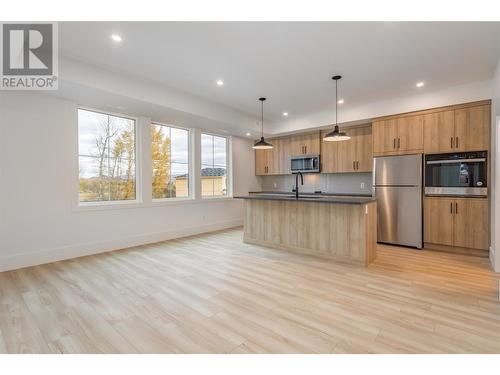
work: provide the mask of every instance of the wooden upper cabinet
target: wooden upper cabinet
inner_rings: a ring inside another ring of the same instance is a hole
[[[410,114],[397,115],[378,119],[373,122],[373,152],[375,156],[393,155],[419,153],[443,153],[459,151],[480,151],[489,149],[490,135],[490,101],[484,101],[421,111]]]
[[[372,172],[373,168],[372,133],[372,126],[368,126],[364,127],[355,129],[355,133],[353,134],[355,141],[356,155],[355,159],[357,163],[356,166],[356,172]]]
[[[451,152],[454,150],[455,134],[454,130],[455,118],[455,110],[448,110],[446,111],[438,112],[427,114],[423,116],[424,136],[424,153],[442,153]]]
[[[490,109],[490,105],[482,105],[484,106],[479,106],[457,109],[455,111],[455,150],[460,151],[474,151],[489,150],[490,135],[490,122],[491,118]]]
[[[269,171],[268,174],[280,174],[280,157],[281,143],[281,139],[271,139],[270,142],[273,146],[273,147],[269,152],[269,158],[268,167]]]
[[[258,175],[264,175],[268,174],[268,166],[270,157],[270,153],[269,150],[255,150],[255,174]]]
[[[275,138],[273,139],[268,139],[268,142],[272,144],[273,148],[268,150],[255,150],[255,175],[269,175],[290,174],[291,138]]]
[[[292,155],[291,154],[291,139],[289,138],[281,138],[280,140],[279,157],[279,174],[290,174],[291,172],[291,168],[290,170],[291,164],[290,159]]]
[[[405,117],[397,119],[397,142],[398,154],[413,153],[423,153],[423,116],[413,116]]]
[[[312,155],[318,155],[320,152],[320,132],[314,132],[316,133],[294,135],[290,138],[291,156]]]
[[[345,141],[335,142],[321,141],[321,163],[322,165],[321,172],[325,173],[372,172],[373,157],[372,148],[372,133],[371,126],[365,126],[343,130],[352,138]],[[321,136],[323,138],[331,129],[323,132]]]
[[[337,143],[338,153],[337,157],[339,162],[337,164],[338,168],[337,172],[345,173],[346,172],[354,172],[356,168],[356,146],[355,148],[356,141],[354,137],[355,129],[344,129],[345,133],[351,137],[349,140],[343,141],[334,141],[330,143]]]
[[[458,151],[480,151],[489,149],[490,115],[490,105],[483,105],[454,109],[424,115],[424,153],[442,153]]]
[[[308,135],[306,135],[305,140],[306,154],[311,155],[319,155],[320,153],[320,132],[316,132]]]
[[[397,154],[397,123],[396,119],[388,119],[390,120],[374,121],[372,125],[373,129],[373,155],[384,155]]]
[[[455,201],[454,229],[453,242],[454,246],[477,249],[489,250],[489,208],[488,199],[480,198],[457,198]]]
[[[339,163],[339,142],[329,142],[323,140],[324,136],[332,130],[330,129],[321,132],[321,154],[320,158],[321,166],[321,173],[335,173],[340,172],[341,169]]]
[[[424,242],[429,243],[453,246],[454,211],[454,199],[449,198],[427,197],[424,200]]]
[[[393,155],[418,153],[423,151],[423,116],[408,116],[406,117],[396,118],[385,120],[373,121],[373,153],[375,156],[388,155]]]

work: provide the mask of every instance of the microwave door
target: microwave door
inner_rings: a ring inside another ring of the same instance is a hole
[[[306,171],[312,171],[314,168],[314,159],[312,158],[304,158],[303,161],[304,161],[303,170]]]
[[[300,171],[304,169],[304,162],[302,158],[298,158],[296,159],[291,159],[291,171]]]

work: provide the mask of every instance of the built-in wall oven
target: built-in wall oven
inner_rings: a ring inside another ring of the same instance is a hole
[[[319,155],[310,155],[308,156],[297,156],[291,157],[291,172],[294,173],[300,172],[305,173],[312,173],[316,172],[316,173],[320,171],[320,166]]]
[[[481,151],[477,152],[469,152],[444,154],[425,155],[425,195],[447,195],[470,196],[487,196],[487,151]]]

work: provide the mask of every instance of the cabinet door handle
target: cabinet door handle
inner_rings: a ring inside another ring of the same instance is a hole
[[[400,147],[400,138],[398,138],[398,150]]]
[[[455,141],[456,147],[457,148],[459,148],[459,137],[456,137],[456,143]]]
[[[453,148],[453,137],[450,137],[450,148]]]
[[[393,147],[395,150],[396,146],[396,138],[393,138]]]
[[[357,161],[356,164],[356,169],[359,170],[359,161]]]
[[[458,204],[459,203],[455,202],[455,214],[458,214]]]
[[[450,202],[450,214],[453,214],[453,202]]]
[[[356,169],[355,165],[355,161],[353,161],[353,170],[355,170]]]
[[[307,146],[305,146],[305,154],[307,154]]]

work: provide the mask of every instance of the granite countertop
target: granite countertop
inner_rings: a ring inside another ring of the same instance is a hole
[[[337,194],[315,193],[300,193],[299,196],[298,201],[341,204],[364,204],[376,201],[376,199],[370,195],[352,194]],[[288,192],[250,192],[248,196],[236,196],[233,198],[240,199],[269,200],[292,201],[297,201],[294,193]]]

